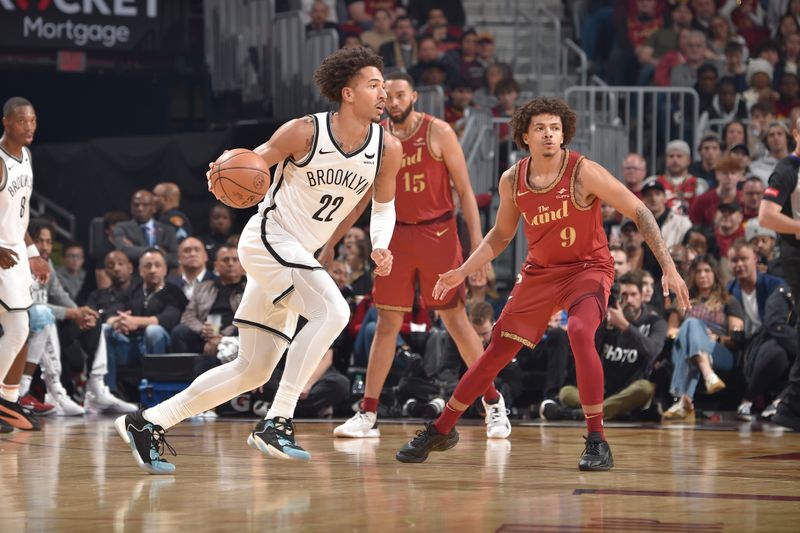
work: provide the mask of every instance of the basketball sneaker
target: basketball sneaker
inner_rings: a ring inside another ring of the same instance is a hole
[[[785,401],[781,401],[778,405],[771,421],[776,424],[789,428],[795,431],[800,431],[800,417]]]
[[[25,430],[30,430],[37,431],[42,428],[38,420],[31,411],[24,407],[18,402],[10,402],[0,397],[0,420],[18,429]]]
[[[585,439],[585,448],[579,462],[579,470],[584,471],[606,471],[611,469],[614,464],[610,448],[606,440],[601,439],[599,433],[591,432]]]
[[[144,408],[134,413],[121,416],[116,419],[114,423],[116,429],[123,441],[130,445],[134,459],[139,467],[151,474],[171,474],[175,472],[176,467],[161,457],[166,448],[173,456],[177,455],[173,447],[166,442],[165,431],[161,426],[152,424],[143,417]]]
[[[60,382],[47,382],[48,393],[45,396],[46,403],[50,403],[56,405],[56,414],[60,416],[79,416],[85,414],[85,409],[79,404],[74,401],[68,394]]]
[[[85,396],[84,406],[88,412],[102,414],[127,414],[137,412],[138,406],[132,403],[126,402],[112,394],[107,386],[104,385],[95,391],[87,390]]]
[[[58,406],[48,403],[40,402],[36,397],[29,393],[19,399],[20,404],[31,411],[37,416],[46,416],[56,412]]]
[[[377,413],[365,412],[358,412],[343,424],[336,427],[333,432],[334,436],[338,437],[355,438],[373,438],[380,437],[380,432],[377,422]]]
[[[458,443],[459,439],[459,434],[454,428],[446,435],[440,434],[432,422],[426,425],[424,430],[418,431],[414,439],[403,446],[396,454],[396,459],[401,462],[408,463],[420,463],[426,460],[430,452],[435,451],[445,451],[450,449]]]
[[[511,425],[503,396],[501,394],[497,402],[491,404],[482,399],[482,402],[486,413],[485,417],[486,429],[486,434],[487,438],[496,439],[503,439],[508,438],[511,432]]]
[[[281,417],[275,417],[271,419],[263,419],[258,422],[254,430],[248,438],[247,442],[249,446],[273,457],[286,460],[309,461],[311,455],[295,443],[294,437],[295,433],[292,420]]]
[[[584,420],[585,417],[582,409],[571,409],[563,406],[551,399],[547,399],[542,402],[539,409],[540,418],[545,421],[570,420]]]

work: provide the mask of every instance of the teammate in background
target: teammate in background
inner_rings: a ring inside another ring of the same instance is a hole
[[[387,110],[389,117],[383,125],[402,142],[403,156],[400,170],[396,178],[396,228],[389,248],[395,258],[391,275],[375,280],[373,298],[378,311],[377,330],[372,342],[367,372],[366,389],[360,412],[334,430],[334,436],[359,438],[381,436],[376,420],[379,397],[392,363],[404,313],[411,311],[417,280],[427,308],[437,310],[467,365],[472,365],[480,356],[483,350],[481,340],[471,326],[464,307],[465,287],[462,282],[447,300],[434,300],[432,291],[440,273],[459,266],[463,257],[455,221],[451,182],[458,195],[474,252],[482,240],[479,215],[464,156],[455,133],[447,123],[425,113],[413,111],[417,96],[412,78],[404,73],[393,73],[387,76]],[[487,436],[491,438],[507,438],[511,431],[504,400],[491,382],[482,398],[486,414]],[[355,211],[346,219],[327,246],[330,250],[357,218]]]
[[[49,277],[49,267],[39,254],[27,232],[29,217],[29,203],[33,189],[33,176],[30,146],[37,126],[35,110],[29,101],[21,97],[11,97],[3,106],[3,134],[0,140],[0,234],[0,321],[3,332],[0,343],[0,432],[7,431],[9,426],[25,429],[39,429],[38,422],[19,403],[19,384],[26,356],[22,351],[29,332],[28,309],[32,304],[30,289],[32,279],[31,272],[44,283]]]
[[[176,468],[159,456],[166,444],[164,432],[185,418],[201,413],[267,382],[288,344],[289,348],[282,381],[265,419],[258,422],[247,443],[265,453],[282,459],[309,460],[311,455],[295,443],[292,418],[296,402],[324,355],[349,320],[350,310],[334,281],[314,257],[314,252],[327,242],[340,223],[360,202],[369,203],[369,190],[374,187],[371,222],[372,257],[376,275],[385,276],[391,271],[392,255],[388,249],[395,222],[394,201],[396,176],[402,155],[400,143],[378,124],[385,107],[386,95],[382,73],[383,61],[372,51],[362,48],[338,51],[323,60],[313,77],[323,97],[339,105],[339,112],[324,112],[289,121],[279,128],[269,140],[255,150],[269,166],[278,165],[267,196],[242,232],[238,250],[241,263],[247,272],[247,285],[234,321],[240,329],[240,350],[237,358],[198,377],[186,390],[154,407],[116,420],[117,432],[131,445],[137,464],[150,473],[171,473]],[[309,321],[292,340],[299,314]]]
[[[500,205],[495,224],[478,248],[460,268],[442,274],[434,289],[434,297],[441,300],[467,276],[498,255],[516,235],[519,218],[523,219],[529,250],[508,302],[494,328],[490,345],[479,360],[463,376],[441,416],[397,452],[396,457],[400,462],[424,462],[431,451],[444,451],[456,445],[459,436],[454,426],[464,411],[516,354],[523,345],[532,348],[540,341],[554,310],[565,309],[568,313],[568,334],[574,355],[579,393],[588,429],[585,448],[579,463],[580,470],[609,470],[613,465],[613,458],[603,431],[603,368],[595,347],[595,333],[604,316],[614,275],[614,269],[602,223],[600,203],[605,202],[636,223],[644,239],[654,252],[664,272],[662,283],[665,295],[674,287],[681,306],[689,306],[688,292],[669,255],[653,215],[635,195],[601,166],[565,148],[576,132],[576,115],[562,100],[538,96],[517,110],[511,120],[513,136],[519,148],[527,148],[531,154],[506,171],[499,180]]]

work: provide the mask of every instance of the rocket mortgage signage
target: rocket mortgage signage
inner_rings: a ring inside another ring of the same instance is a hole
[[[158,31],[158,0],[0,0],[0,46],[69,48],[87,50],[134,50],[144,38]]]

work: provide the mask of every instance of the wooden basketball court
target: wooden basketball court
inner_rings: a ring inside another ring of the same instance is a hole
[[[149,476],[135,466],[129,450],[113,430],[111,418],[50,418],[43,432],[15,432],[0,436],[0,532],[51,531],[83,532],[168,531],[457,531],[461,532],[608,531],[798,531],[800,522],[800,436],[769,424],[718,424],[713,426],[629,427],[609,423],[607,433],[617,464],[610,473],[580,473],[576,467],[582,447],[582,425],[516,425],[509,440],[486,440],[483,425],[460,425],[461,441],[451,452],[433,454],[425,464],[400,464],[393,453],[420,427],[415,423],[383,423],[381,439],[349,440],[332,438],[333,422],[298,422],[298,441],[313,454],[311,463],[284,462],[263,456],[244,442],[254,422],[247,420],[190,420],[173,429],[167,436],[179,455],[171,459],[179,468],[174,476]]]

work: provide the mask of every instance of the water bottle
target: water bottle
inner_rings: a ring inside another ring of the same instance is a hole
[[[353,382],[351,392],[353,396],[363,396],[365,389],[365,385],[363,375],[359,373],[358,375],[357,373]]]

